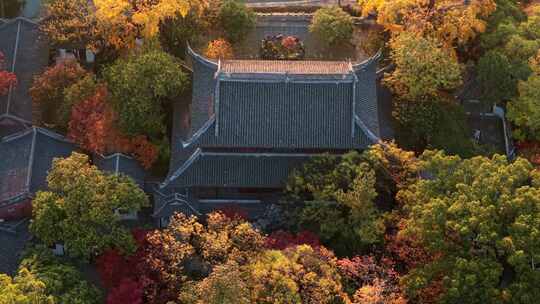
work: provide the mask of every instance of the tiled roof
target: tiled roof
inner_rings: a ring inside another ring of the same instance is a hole
[[[6,136],[17,133],[24,130],[29,128],[31,125],[31,123],[14,116],[8,114],[0,115],[0,139]]]
[[[348,62],[311,62],[290,62],[269,62],[269,66],[264,66],[265,61],[228,61],[217,63],[204,59],[190,50],[194,66],[193,99],[191,108],[197,129],[191,131],[189,138],[181,138],[178,123],[174,131],[170,173],[160,188],[164,191],[200,186],[217,187],[236,187],[281,188],[285,183],[292,170],[300,166],[318,151],[341,151],[366,148],[380,139],[376,83],[376,56],[362,63],[353,65]],[[262,78],[253,75],[279,75],[275,77]]]
[[[53,159],[57,157],[67,157],[75,150],[75,146],[57,134],[40,128],[34,127],[34,128],[3,138],[0,142],[0,185],[0,204],[7,202],[7,199],[17,195],[28,194],[32,194],[39,190],[45,189],[47,172],[51,168]]]
[[[166,185],[170,187],[188,187],[197,186],[220,187],[246,187],[269,188],[278,188],[283,187],[288,177],[293,170],[299,167],[312,156],[303,154],[253,153],[217,153],[203,152],[198,150],[192,157],[169,178],[170,184]]]
[[[129,176],[140,186],[143,188],[146,176],[146,172],[139,163],[138,161],[133,158],[120,153],[116,153],[108,156],[94,155],[93,159],[96,166],[101,170],[116,174],[120,173]]]
[[[30,239],[31,236],[28,230],[28,219],[23,222],[13,223],[5,223],[1,224],[0,231],[0,273],[5,273],[9,275],[13,275],[16,273],[22,253]]]
[[[249,74],[270,73],[293,74],[308,74],[325,75],[329,74],[334,75],[350,74],[351,68],[350,63],[342,61],[297,61],[255,60],[226,60],[221,63],[221,71],[224,73],[244,73]]]
[[[16,74],[19,83],[5,96],[0,96],[0,115],[5,114],[10,114],[28,121],[32,121],[32,103],[28,92],[33,80],[34,76],[42,72],[48,62],[48,49],[44,39],[40,36],[38,24],[30,20],[19,17],[0,25],[0,50],[5,56],[6,69]]]

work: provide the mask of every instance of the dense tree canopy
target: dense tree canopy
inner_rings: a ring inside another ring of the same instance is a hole
[[[58,242],[65,244],[68,254],[76,258],[89,259],[100,253],[106,248],[115,246],[127,251],[133,250],[134,245],[131,237],[119,224],[120,217],[118,212],[137,211],[141,208],[148,205],[148,199],[142,190],[130,178],[120,175],[107,175],[88,163],[88,157],[82,154],[74,153],[70,157],[63,159],[56,159],[47,177],[48,191],[38,192],[33,202],[33,217],[31,225],[32,232],[45,243],[49,245]]]
[[[402,101],[418,101],[423,98],[436,96],[444,92],[449,92],[458,87],[462,83],[461,74],[461,67],[453,53],[440,45],[438,41],[432,38],[426,38],[413,33],[403,33],[393,38],[390,43],[391,49],[391,58],[396,66],[395,70],[389,74],[385,75],[385,82],[392,90],[395,95]]]
[[[160,140],[165,133],[164,114],[164,105],[174,100],[183,92],[187,84],[187,78],[180,65],[174,57],[160,50],[151,50],[140,54],[134,54],[127,58],[120,59],[104,71],[105,80],[109,90],[113,107],[118,116],[118,126],[126,135],[133,136],[144,134],[151,138]]]
[[[525,81],[520,81],[518,85],[519,96],[510,102],[508,104],[508,118],[518,127],[513,134],[519,139],[524,140],[526,139],[540,141],[540,66],[536,58],[540,59],[540,55],[532,59],[530,63],[531,70],[535,72]]]
[[[70,1],[54,0],[50,0],[45,3],[45,11],[46,17],[40,24],[40,28],[47,36],[52,44],[57,47],[85,47],[94,43],[98,38],[98,33],[96,27],[97,21],[93,13],[93,9],[86,0],[74,0]]]
[[[75,60],[70,60],[55,65],[49,68],[44,72],[36,77],[30,89],[30,93],[33,102],[38,104],[42,111],[42,121],[48,124],[52,124],[61,129],[65,130],[69,121],[72,107],[74,102],[81,101],[74,99],[67,99],[64,91],[89,75]]]
[[[371,14],[376,14],[378,23],[385,25],[389,29],[396,31],[413,32],[421,35],[425,37],[432,37],[444,42],[445,46],[459,45],[463,45],[469,42],[477,35],[485,31],[486,27],[486,23],[485,18],[489,16],[496,8],[496,4],[494,0],[473,0],[469,1],[455,0],[428,1],[426,0],[403,0],[399,1],[391,0],[359,0],[364,15]]]
[[[224,0],[220,6],[218,18],[224,32],[226,38],[233,43],[240,42],[246,37],[249,32],[255,25],[255,15],[242,1],[234,0]]]
[[[0,303],[25,304],[66,304],[70,303],[93,304],[99,304],[101,295],[98,289],[90,284],[82,278],[82,276],[76,268],[70,265],[61,263],[60,260],[53,257],[51,252],[46,248],[39,247],[30,250],[22,261],[17,274],[12,278],[4,274],[0,274]]]
[[[319,37],[321,41],[322,41],[328,45],[334,45],[348,43],[352,37],[353,31],[353,26],[352,17],[337,6],[325,7],[318,10],[314,16],[309,30]]]
[[[496,303],[506,301],[514,303],[529,303],[539,296],[537,287],[540,277],[535,265],[540,253],[539,241],[540,235],[540,200],[539,175],[525,159],[518,159],[511,164],[502,156],[495,156],[491,159],[479,157],[463,160],[455,156],[447,156],[440,152],[426,152],[421,158],[422,170],[428,173],[432,178],[419,180],[398,195],[407,213],[401,234],[415,236],[428,252],[435,258],[411,271],[404,280],[410,297],[414,299],[418,291],[435,281],[440,281],[443,291],[440,299],[442,303],[453,303],[467,299],[467,303],[487,302]]]

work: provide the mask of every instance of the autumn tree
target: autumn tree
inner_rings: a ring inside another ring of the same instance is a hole
[[[427,253],[435,258],[412,269],[402,281],[410,298],[416,300],[431,283],[440,284],[442,292],[440,299],[441,303],[463,302],[466,298],[465,303],[494,302],[532,303],[534,298],[539,297],[537,285],[540,279],[535,263],[540,253],[538,242],[540,200],[539,175],[528,161],[519,158],[511,164],[504,156],[495,156],[491,158],[477,157],[462,159],[456,156],[447,156],[442,152],[426,151],[421,158],[422,172],[429,172],[430,179],[421,179],[397,194],[406,211],[400,235],[414,236]]]
[[[353,31],[353,26],[352,17],[337,6],[332,6],[330,7],[325,7],[318,10],[315,14],[309,29],[313,33],[322,41],[329,46],[339,44],[348,43],[352,37]]]
[[[255,25],[255,13],[241,1],[235,0],[224,0],[219,9],[219,21],[225,36],[228,40],[234,43],[241,42]]]
[[[33,202],[33,217],[31,225],[32,232],[46,244],[50,245],[59,242],[64,243],[70,256],[87,260],[102,252],[105,248],[118,247],[128,252],[134,249],[133,238],[119,225],[120,217],[117,211],[137,211],[141,208],[148,205],[148,198],[135,182],[126,176],[105,174],[89,163],[88,157],[82,154],[74,153],[70,157],[63,159],[56,159],[47,177],[48,191],[38,192]]]
[[[234,55],[233,54],[233,49],[230,43],[223,39],[218,39],[210,42],[209,42],[205,52],[205,56],[211,59],[222,60],[228,59],[232,59]]]
[[[179,63],[175,58],[160,50],[153,50],[140,54],[136,54],[124,59],[120,59],[113,65],[105,69],[104,75],[111,97],[111,103],[117,116],[119,129],[128,136],[147,135],[152,139],[161,140],[165,132],[165,113],[164,106],[180,95],[187,85],[187,78]]]
[[[315,250],[306,244],[281,251],[270,250],[257,257],[248,267],[250,276],[249,275],[250,289],[256,303],[344,303],[348,298],[342,287],[336,264],[336,260],[332,253],[324,250]]]
[[[10,87],[16,85],[17,83],[17,79],[15,74],[7,71],[3,70],[5,67],[5,59],[4,55],[1,51],[0,54],[0,96],[4,95],[8,93]]]
[[[71,86],[87,76],[88,72],[83,69],[75,60],[70,60],[58,64],[49,68],[43,73],[35,77],[32,86],[29,91],[33,102],[38,104],[42,111],[42,119],[44,123],[52,124],[61,129],[66,129],[68,124],[71,112],[71,108],[73,100],[66,100],[64,91]]]
[[[430,37],[438,40],[444,43],[447,47],[454,46],[462,46],[470,42],[480,33],[485,31],[487,26],[485,19],[496,10],[496,4],[494,0],[473,0],[469,1],[453,0],[432,1],[420,0],[405,0],[401,1],[385,0],[358,0],[364,15],[376,14],[378,23],[395,32],[412,32],[420,35],[426,38]]]
[[[56,0],[52,0],[45,3],[45,18],[40,24],[40,28],[43,33],[47,35],[52,44],[57,47],[64,47],[68,46],[77,47],[85,47],[95,43],[98,35],[96,29],[97,21],[93,12],[93,9],[87,0],[74,0],[70,1]]]
[[[163,48],[169,53],[179,58],[184,59],[187,53],[187,48],[188,44],[197,44],[208,32],[208,25],[203,21],[204,13],[202,17],[196,12],[191,11],[185,16],[178,14],[175,17],[166,19],[160,23],[159,41],[160,41]]]
[[[176,299],[182,293],[181,286],[193,280],[200,280],[210,275],[215,267],[228,263],[246,264],[249,259],[264,249],[264,237],[248,223],[240,219],[229,218],[220,213],[213,213],[208,215],[207,224],[203,225],[194,217],[189,218],[182,214],[177,214],[173,216],[169,225],[165,230],[150,233],[147,238],[148,246],[144,253],[144,261],[140,267],[145,275],[154,278],[145,286],[148,299],[154,303],[165,303]]]
[[[132,38],[139,36],[149,38],[155,37],[159,30],[159,24],[169,18],[173,18],[178,14],[184,17],[192,10],[199,12],[207,5],[207,1],[203,0],[197,0],[193,1],[187,0],[163,0],[153,1],[137,0],[133,1],[125,0],[95,0],[94,2],[96,9],[96,17],[103,30],[109,29],[107,37],[112,44],[120,46],[126,42],[115,38],[115,33],[125,33],[124,37],[130,37],[129,32],[133,33]]]
[[[389,86],[394,94],[403,102],[410,101],[417,101],[427,97],[437,96],[445,92],[450,92],[458,87],[462,83],[461,74],[461,67],[453,53],[440,45],[438,41],[431,38],[426,38],[413,33],[403,33],[394,37],[390,43],[391,49],[391,58],[396,66],[395,70],[384,77],[385,84]]]
[[[68,137],[85,149],[91,152],[100,154],[121,153],[132,155],[148,170],[158,158],[158,150],[156,146],[148,141],[147,137],[143,135],[139,135],[132,137],[128,137],[121,132],[116,125],[116,115],[109,103],[109,94],[105,85],[101,84],[97,85],[92,95],[76,104],[72,108],[68,131]],[[86,85],[83,78],[82,82],[71,87],[67,94],[69,99],[72,95],[79,96],[86,94],[85,90]]]

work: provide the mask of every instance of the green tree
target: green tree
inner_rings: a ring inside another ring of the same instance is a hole
[[[499,103],[511,99],[516,95],[517,89],[517,80],[512,71],[512,66],[510,61],[506,55],[499,51],[495,50],[487,52],[483,57],[480,58],[477,67],[478,77],[481,87],[483,99],[490,104]]]
[[[310,31],[319,37],[319,39],[329,46],[344,43],[348,43],[352,37],[354,28],[353,27],[352,17],[338,6],[331,6],[322,8],[316,11],[310,26]]]
[[[252,10],[246,6],[243,2],[236,0],[225,0],[221,5],[219,13],[219,20],[225,35],[228,40],[234,43],[241,42],[254,27],[256,18]]]
[[[54,304],[55,302],[53,297],[46,294],[45,290],[46,288],[45,284],[40,280],[26,268],[22,268],[14,278],[12,278],[4,274],[0,274],[0,303],[4,304]]]
[[[442,47],[437,40],[430,38],[425,38],[413,33],[404,32],[398,35],[393,38],[390,43],[391,51],[391,58],[396,67],[392,73],[385,75],[384,81],[398,98],[402,100],[414,101],[418,101],[422,98],[440,95],[441,93],[450,92],[458,87],[462,82],[461,74],[462,70],[461,66],[458,62],[455,54]]]
[[[110,92],[112,104],[118,116],[118,124],[122,131],[131,136],[144,134],[155,140],[161,140],[166,128],[164,121],[165,117],[164,105],[169,103],[181,94],[187,85],[187,78],[179,63],[175,58],[160,50],[151,50],[140,54],[135,54],[125,59],[121,59],[111,66],[105,69],[104,76]]]
[[[399,192],[398,196],[406,213],[400,234],[414,236],[433,258],[410,272],[403,280],[411,300],[415,298],[420,290],[437,280],[441,280],[444,290],[440,303],[500,303],[504,301],[512,303],[533,303],[533,299],[540,295],[537,285],[540,279],[540,274],[536,269],[536,262],[540,256],[540,192],[539,175],[528,161],[519,158],[511,164],[504,156],[497,155],[491,158],[475,157],[463,160],[456,156],[447,156],[442,152],[426,151],[421,157],[421,170],[429,174],[430,178],[420,179],[409,187]]]
[[[108,175],[101,172],[94,166],[89,164],[88,156],[82,154],[74,153],[69,157],[65,159],[54,159],[52,168],[47,176],[48,186],[48,191],[38,192],[33,202],[33,218],[30,228],[35,235],[48,245],[58,242],[63,242],[67,248],[68,254],[76,258],[89,259],[103,251],[105,248],[118,247],[126,251],[132,251],[135,247],[130,233],[119,225],[120,217],[118,212],[127,211],[138,211],[149,204],[147,196],[130,178],[122,175]]]
[[[206,29],[199,17],[196,13],[191,11],[185,16],[177,15],[173,18],[169,18],[160,23],[160,29],[159,38],[161,43],[165,50],[176,57],[184,59],[186,55],[188,43],[194,44],[206,33]]]
[[[333,156],[320,157],[308,162],[302,170],[296,172],[291,176],[287,188],[289,201],[304,201],[305,205],[299,213],[298,221],[301,226],[317,233],[324,243],[341,255],[366,249],[370,245],[380,243],[384,230],[381,214],[375,203],[377,178],[375,170],[368,156],[352,152],[340,158]]]
[[[535,73],[525,81],[520,81],[518,85],[519,96],[510,102],[508,104],[508,117],[517,127],[513,134],[520,140],[530,139],[535,140],[540,140],[540,74]]]

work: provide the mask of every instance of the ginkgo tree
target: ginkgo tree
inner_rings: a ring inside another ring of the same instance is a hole
[[[97,20],[106,24],[115,25],[127,23],[131,23],[139,28],[141,36],[147,38],[153,37],[159,32],[159,23],[168,18],[172,18],[179,14],[182,16],[186,16],[190,10],[200,11],[209,4],[204,0],[161,0],[155,1],[137,0],[133,1],[127,0],[95,0],[96,14]]]
[[[472,0],[468,1],[456,0],[359,0],[363,15],[374,14],[377,16],[377,22],[383,25],[388,29],[397,32],[403,31],[420,33],[436,37],[448,45],[462,45],[472,40],[476,35],[485,31],[486,27],[486,23],[485,18],[489,16],[496,8],[496,4],[494,0]]]

